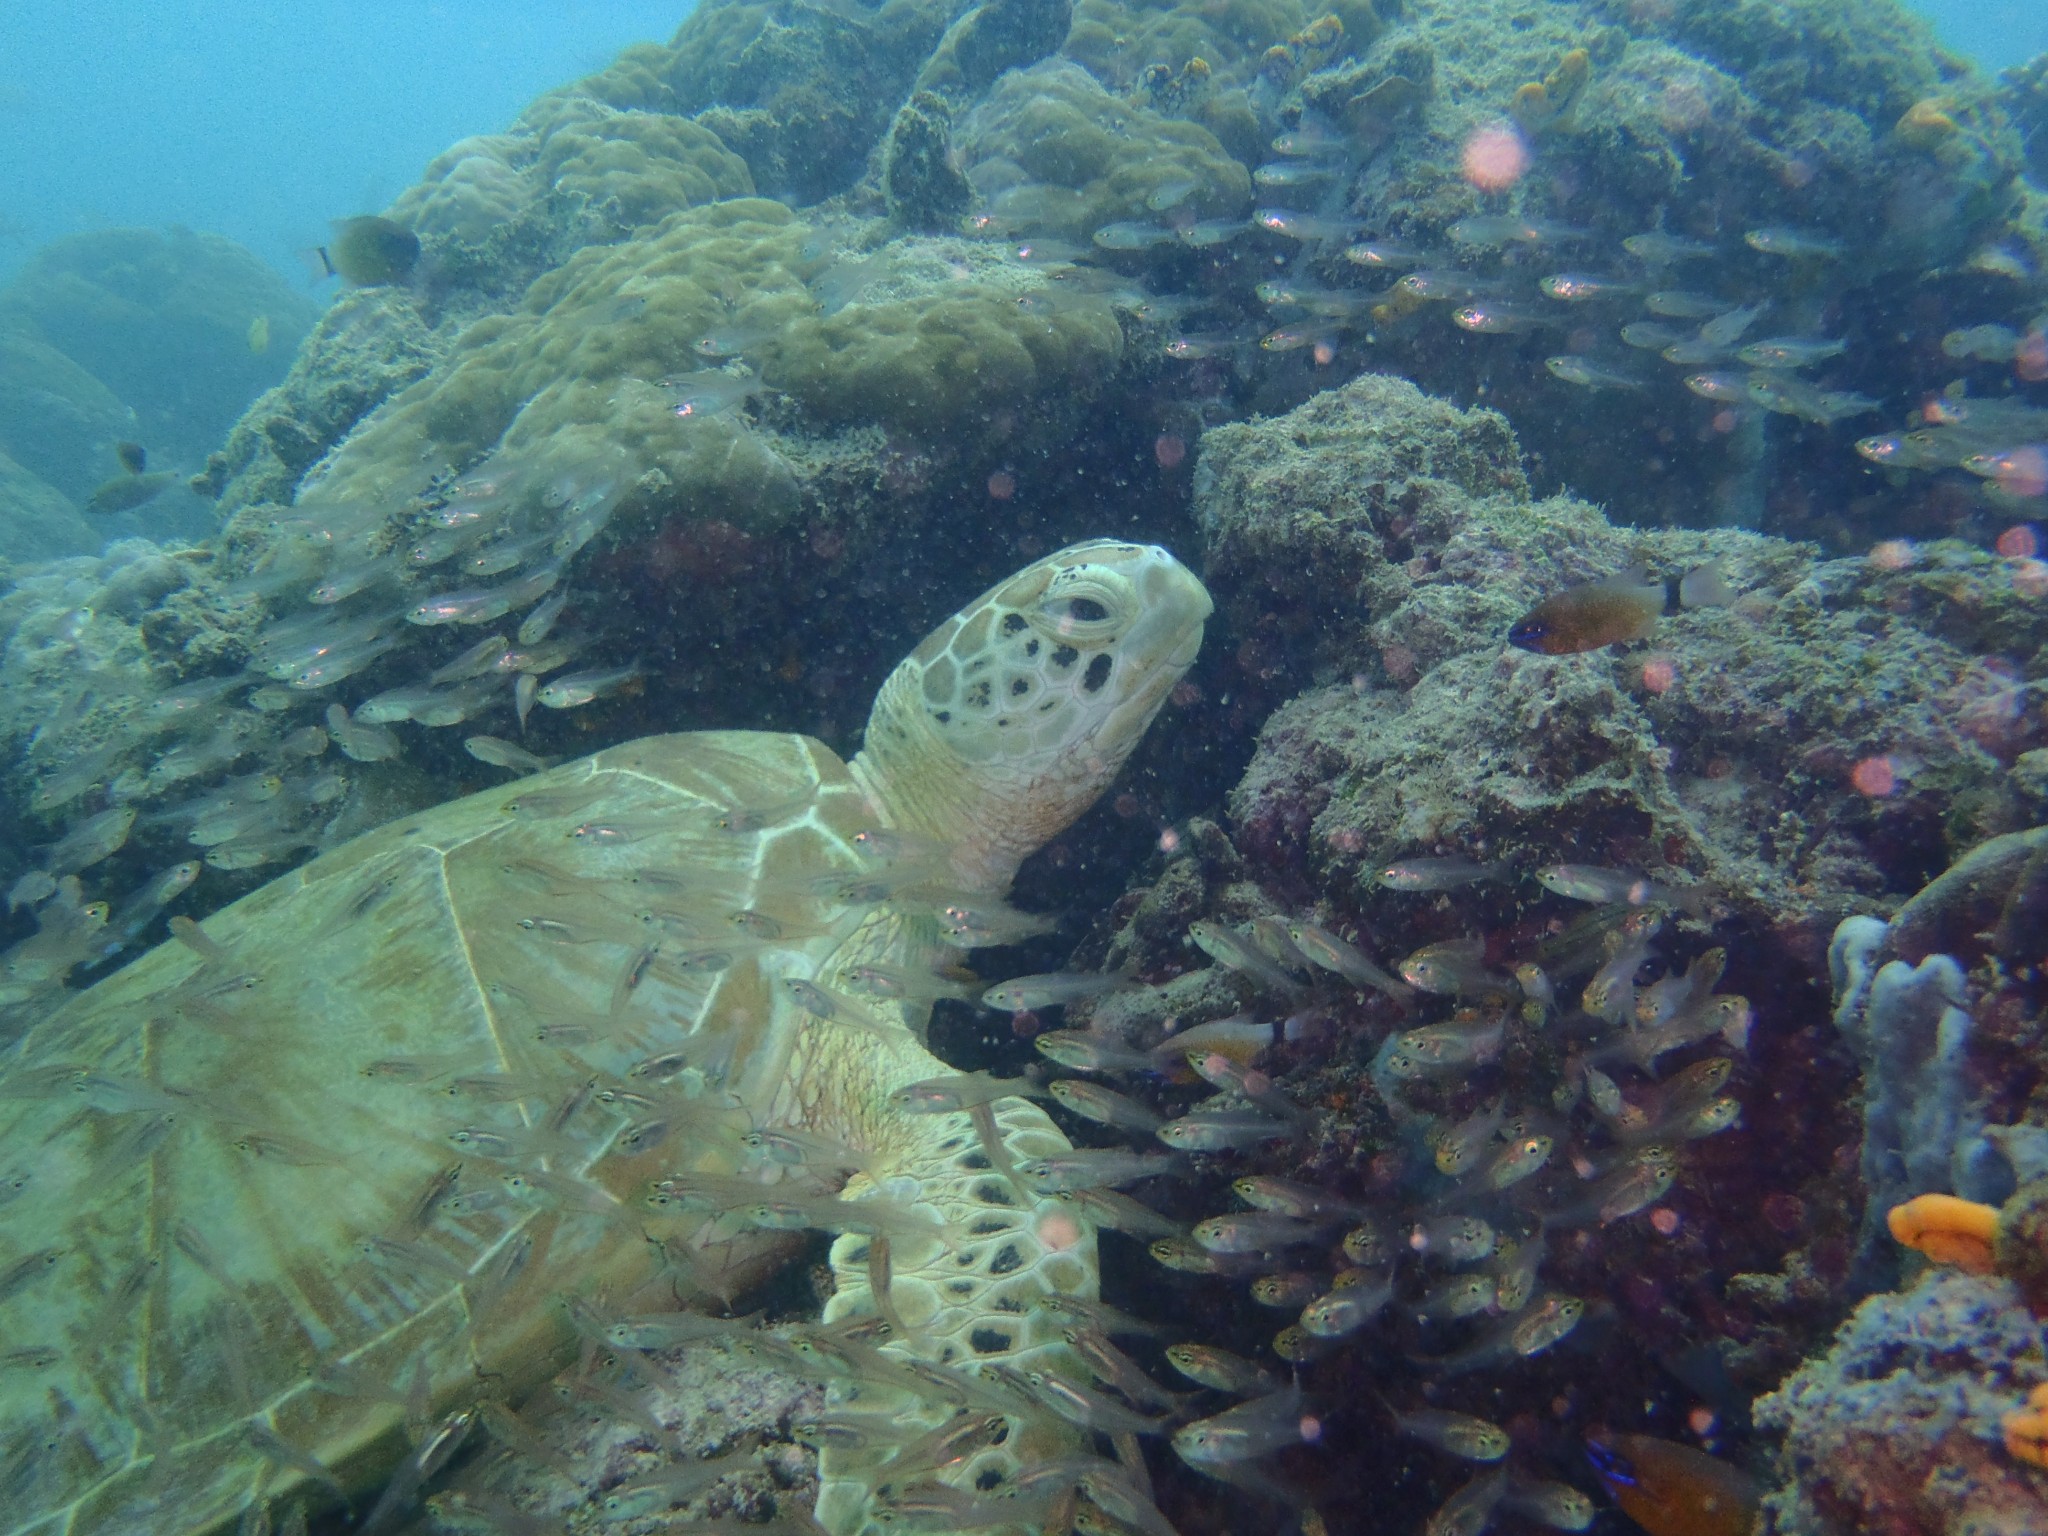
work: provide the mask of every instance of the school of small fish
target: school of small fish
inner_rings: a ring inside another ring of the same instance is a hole
[[[1741,1107],[1727,1089],[1747,1042],[1752,1010],[1741,996],[1717,991],[1726,957],[1709,948],[1680,963],[1665,947],[1708,894],[1699,886],[1597,866],[1553,865],[1531,873],[1538,886],[1585,909],[1524,953],[1500,953],[1480,936],[1431,942],[1388,967],[1308,918],[1257,917],[1245,931],[1209,920],[1191,924],[1188,942],[1237,979],[1249,1012],[1174,1029],[1148,1047],[1082,1028],[1037,1033],[1036,1051],[1072,1076],[982,1082],[980,1091],[1043,1094],[1066,1113],[1078,1150],[1018,1170],[1038,1190],[1057,1191],[1173,1269],[1245,1284],[1253,1303],[1282,1317],[1265,1359],[1248,1359],[1107,1306],[1077,1318],[1072,1339],[1095,1380],[1060,1384],[1074,1421],[1106,1434],[1162,1435],[1187,1466],[1288,1506],[1313,1530],[1312,1501],[1271,1463],[1276,1452],[1344,1434],[1397,1434],[1440,1454],[1450,1492],[1425,1529],[1477,1536],[1501,1513],[1567,1532],[1588,1529],[1597,1511],[1588,1494],[1519,1463],[1508,1430],[1458,1406],[1463,1377],[1558,1348],[1586,1318],[1589,1302],[1544,1284],[1544,1256],[1559,1235],[1645,1217],[1682,1175],[1687,1144],[1737,1125]],[[1248,1170],[1305,1161],[1326,1129],[1327,1112],[1295,1101],[1281,1085],[1291,1066],[1355,1054],[1396,1127],[1392,1174],[1357,1192]],[[1429,1403],[1379,1402],[1377,1415],[1305,1393],[1297,1368],[1364,1341],[1406,1357]],[[1519,877],[1502,861],[1422,854],[1382,865],[1376,882],[1392,891],[1432,894]],[[1133,986],[1128,976],[1064,973],[1011,980],[984,993],[984,1006],[1020,1011],[1074,1004]],[[1499,1067],[1516,1038],[1543,1041],[1564,1064],[1540,1100],[1516,1100]],[[1335,1038],[1325,1016],[1355,991],[1395,1018],[1377,1043]],[[1164,1386],[1109,1340],[1145,1336],[1192,1388]],[[1205,1202],[1186,1193],[1226,1185],[1233,1204],[1197,1221],[1167,1213]],[[1149,1204],[1126,1191],[1146,1183],[1166,1197]]]
[[[149,698],[125,696],[85,669],[68,695],[55,700],[29,751],[42,780],[29,809],[65,827],[6,892],[9,911],[32,910],[40,931],[0,956],[0,1042],[10,1038],[78,969],[93,970],[131,949],[204,870],[269,874],[315,850],[348,803],[355,766],[395,761],[407,750],[398,728],[471,727],[463,744],[470,758],[517,775],[533,774],[552,760],[475,726],[488,718],[522,733],[533,709],[571,710],[629,689],[643,674],[634,661],[582,665],[591,637],[569,625],[577,595],[562,583],[567,563],[604,530],[637,471],[623,452],[569,465],[500,452],[466,473],[420,473],[379,500],[339,499],[309,488],[282,518],[265,553],[230,592],[268,617],[252,638],[245,672],[184,680]],[[91,894],[84,883],[140,829],[194,851],[128,889]],[[376,667],[374,691],[354,685]]]

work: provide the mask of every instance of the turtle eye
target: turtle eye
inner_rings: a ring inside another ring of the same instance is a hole
[[[1055,585],[1037,606],[1033,619],[1034,627],[1062,643],[1087,646],[1113,641],[1124,627],[1126,613],[1131,606],[1111,584],[1084,575]]]

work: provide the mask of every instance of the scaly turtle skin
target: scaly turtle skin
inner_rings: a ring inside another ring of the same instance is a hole
[[[1165,550],[1100,540],[1058,552],[1002,583],[943,626],[889,677],[852,764],[804,736],[721,732],[647,738],[376,830],[267,885],[78,996],[28,1033],[0,1070],[0,1530],[11,1536],[200,1536],[268,1498],[356,1495],[483,1393],[518,1400],[566,1361],[581,1298],[628,1311],[670,1307],[705,1280],[745,1284],[786,1254],[789,1239],[649,1200],[654,1180],[683,1173],[776,1175],[743,1159],[741,1136],[759,1127],[795,1127],[868,1154],[845,1199],[884,1194],[947,1225],[894,1240],[892,1301],[912,1335],[889,1347],[938,1362],[1064,1350],[1037,1293],[1093,1291],[1094,1233],[1058,1203],[1028,1204],[988,1174],[966,1114],[908,1115],[891,1106],[891,1089],[949,1071],[918,1044],[928,1003],[845,1002],[854,966],[928,967],[956,958],[940,913],[1001,896],[1021,859],[1098,797],[1197,651],[1210,600]],[[867,1524],[866,1480],[827,1458],[819,1513],[835,1531]],[[948,1476],[1006,1470],[1065,1441],[1048,1415]],[[1066,1146],[1035,1107],[1006,1100],[998,1124],[1019,1160]],[[864,1237],[838,1239],[833,1315],[870,1308]]]

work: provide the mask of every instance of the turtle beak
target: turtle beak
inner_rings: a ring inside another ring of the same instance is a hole
[[[1206,621],[1215,606],[1202,581],[1167,550],[1158,546],[1128,546],[1131,554],[1122,571],[1141,596],[1138,613],[1116,645],[1128,694],[1117,712],[1117,726],[1141,732],[1200,651]]]

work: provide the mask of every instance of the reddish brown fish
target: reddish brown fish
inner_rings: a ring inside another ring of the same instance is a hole
[[[1640,1434],[1617,1434],[1588,1442],[1588,1452],[1599,1477],[1621,1510],[1652,1536],[1749,1536],[1757,1514],[1762,1491],[1756,1482],[1738,1467],[1682,1444]]]
[[[1733,599],[1716,565],[1710,564],[1687,573],[1682,579],[1670,583],[1651,581],[1640,570],[1570,589],[1542,601],[1515,623],[1508,635],[1510,643],[1522,649],[1549,655],[1573,654],[1650,636],[1660,616],[1686,609],[1724,605]]]

